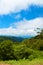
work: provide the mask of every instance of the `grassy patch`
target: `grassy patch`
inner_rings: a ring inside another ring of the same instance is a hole
[[[17,61],[15,60],[4,61],[0,61],[0,65],[2,64],[5,65],[5,64],[8,65],[43,65],[43,59],[35,59],[31,61],[30,62],[27,58],[27,60],[24,59],[22,60]]]

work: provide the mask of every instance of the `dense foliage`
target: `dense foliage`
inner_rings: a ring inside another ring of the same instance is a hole
[[[42,34],[43,30],[40,34],[41,35],[37,35],[36,37],[29,39],[24,39],[23,41],[19,42],[12,41],[14,40],[14,37],[11,41],[11,39],[8,39],[8,37],[0,37],[0,60],[9,60],[16,59],[14,60],[24,59],[22,58],[27,59],[32,60],[32,59],[40,57],[41,58],[43,58],[43,32]]]

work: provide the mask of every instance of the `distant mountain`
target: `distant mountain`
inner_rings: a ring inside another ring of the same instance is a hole
[[[20,37],[8,36],[0,36],[0,42],[4,41],[5,40],[10,40],[14,42],[20,42],[25,39],[21,37]]]
[[[33,37],[31,36],[24,36],[20,37],[12,36],[2,36],[1,34],[0,38],[0,42],[4,41],[5,40],[10,40],[14,42],[20,42],[24,40],[25,39],[29,39]]]

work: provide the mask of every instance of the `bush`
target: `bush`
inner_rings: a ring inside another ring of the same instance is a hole
[[[14,59],[14,51],[13,46],[13,42],[9,40],[5,40],[7,41],[2,41],[4,42],[0,43],[0,60],[5,60]]]
[[[25,46],[27,45],[24,44],[19,44],[21,45],[17,45],[15,46],[14,44],[14,52],[16,56],[17,61],[19,59],[24,59],[22,58],[28,59],[28,55],[29,57],[33,52],[33,50]]]

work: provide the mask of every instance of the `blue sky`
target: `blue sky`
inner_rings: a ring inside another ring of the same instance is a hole
[[[6,0],[0,0],[0,35],[5,35],[18,36],[23,36],[24,37],[37,35],[37,28],[43,29],[43,0],[38,0],[40,1],[34,0],[30,1],[32,0],[28,1],[30,0],[17,0],[19,1],[13,0],[8,0],[10,1]],[[36,30],[36,31],[35,32],[35,30]]]

